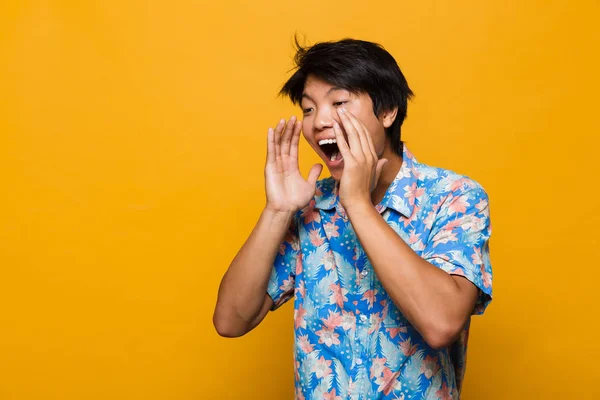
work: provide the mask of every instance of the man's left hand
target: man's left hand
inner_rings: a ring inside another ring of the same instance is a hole
[[[343,173],[340,181],[338,194],[342,204],[346,209],[357,205],[372,204],[371,193],[375,188],[387,159],[379,159],[375,150],[370,132],[359,119],[347,110],[340,108],[338,112],[344,130],[348,138],[347,142],[342,129],[338,123],[334,122],[334,130],[338,147],[343,157],[344,163]]]

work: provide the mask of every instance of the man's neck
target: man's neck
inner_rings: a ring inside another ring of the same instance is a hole
[[[379,204],[385,195],[387,190],[391,184],[395,179],[401,168],[403,159],[402,157],[394,153],[394,154],[385,155],[387,154],[382,155],[382,158],[386,158],[388,161],[383,168],[380,178],[376,187],[371,194],[371,198],[374,205]]]

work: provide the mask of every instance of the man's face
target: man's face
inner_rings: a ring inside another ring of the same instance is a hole
[[[326,143],[336,139],[333,128],[335,120],[344,129],[337,112],[338,108],[343,107],[359,119],[365,126],[371,134],[375,150],[379,158],[389,152],[389,142],[386,138],[383,118],[379,119],[374,113],[372,100],[367,93],[353,94],[344,89],[338,88],[310,74],[306,80],[301,105],[304,115],[302,124],[304,137],[315,151],[325,162],[333,178],[339,181],[342,175],[344,163],[336,143]]]

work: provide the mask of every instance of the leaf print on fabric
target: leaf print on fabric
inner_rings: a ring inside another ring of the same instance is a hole
[[[282,285],[280,286],[280,290],[284,292],[287,292],[293,289],[294,287],[294,279],[290,277],[290,279],[288,279],[284,280]]]
[[[454,192],[458,190],[462,190],[463,191],[471,187],[472,187],[471,182],[471,180],[464,177],[460,177],[452,182],[449,187],[448,190],[452,192]]]
[[[441,244],[445,244],[449,242],[456,242],[459,240],[458,239],[455,232],[453,231],[441,230],[434,236],[432,240],[433,242],[433,247],[435,247]]]
[[[314,350],[314,346],[310,341],[308,335],[300,335],[298,338],[298,347],[306,354],[310,353]]]
[[[268,284],[268,292],[271,293],[278,292],[280,286],[279,282],[280,282],[278,271],[275,269],[273,269]]]
[[[488,202],[486,199],[482,198],[480,200],[475,206],[479,213],[486,214],[486,212],[484,211],[488,210]]]
[[[429,379],[433,377],[438,372],[439,368],[438,361],[438,356],[434,357],[427,355],[423,361],[422,366],[421,364],[420,372],[425,375],[426,378]]]
[[[439,173],[437,169],[428,166],[422,165],[421,164],[421,168],[416,169],[415,175],[421,180],[433,180],[438,178],[439,177]]]
[[[295,293],[294,312],[295,342],[294,340],[296,398],[303,400],[339,399],[350,400],[381,400],[386,399],[423,400],[440,396],[458,398],[463,379],[469,323],[452,346],[442,350],[432,349],[395,305],[371,265],[338,198],[335,179],[327,178],[317,182],[316,196],[307,207],[297,213],[277,253],[267,290],[279,307]],[[404,148],[402,167],[375,209],[391,229],[421,257],[446,272],[463,276],[482,290],[473,314],[482,312],[490,301],[493,281],[489,252],[490,225],[488,196],[477,182],[450,171],[421,164]]]
[[[306,309],[303,308],[302,304],[300,304],[299,307],[294,310],[294,325],[295,329],[302,328],[306,329],[307,325],[306,326],[306,321],[304,317],[306,314]]]
[[[417,183],[416,182],[411,186],[406,186],[405,189],[405,193],[404,197],[408,200],[409,203],[412,207],[414,205],[416,200],[424,194],[425,190],[425,188],[419,188],[417,187]]]
[[[303,209],[300,216],[303,220],[306,225],[312,224],[313,222],[317,223],[321,222],[320,214],[319,214],[318,210],[315,210],[315,201],[311,200],[308,206]]]
[[[377,313],[372,313],[369,319],[369,328],[367,332],[370,335],[374,333],[374,332],[378,332],[380,329],[382,319],[380,315]]]
[[[443,376],[447,380],[455,380],[454,374],[450,373],[451,369],[450,361],[448,357],[444,356],[442,356],[441,358],[440,356],[441,370],[442,374],[437,374]],[[439,387],[441,384],[441,380],[440,379],[440,384],[438,384]]]
[[[442,384],[442,388],[435,393],[437,397],[441,400],[453,400],[452,391],[446,384],[445,382]]]
[[[335,260],[334,255],[332,251],[327,251],[323,256],[321,262],[324,266],[327,271],[328,271],[332,270],[335,266]]]
[[[374,291],[374,288],[372,288],[372,284],[370,279],[361,278],[357,270],[356,269],[355,273],[357,285],[356,292],[358,294],[363,294],[363,299],[361,300],[366,300],[365,303],[369,304],[369,300],[368,299],[372,296],[366,292],[373,291]],[[364,297],[365,295],[368,297]],[[374,299],[373,302],[374,304]]]
[[[318,247],[322,245],[325,241],[325,239],[322,235],[321,237],[321,233],[319,229],[313,229],[309,231],[309,237],[311,242],[313,246]]]
[[[399,371],[393,372],[388,368],[384,366],[383,374],[375,379],[375,384],[379,385],[378,392],[383,392],[387,397],[390,393],[395,390],[401,390],[401,382],[397,379],[399,375]]]
[[[467,215],[461,219],[462,225],[461,223],[461,228],[465,231],[470,231],[479,232],[485,229],[486,225],[486,219],[477,217],[474,215]]]
[[[465,253],[459,250],[452,250],[447,253],[450,257],[451,263],[461,266],[463,271],[466,277],[471,280],[475,280],[475,277],[473,273],[475,270],[475,266],[471,261],[465,254]]]
[[[311,281],[317,280],[318,275],[322,268],[322,264],[320,261],[322,260],[326,250],[322,247],[318,247],[311,252],[305,257],[305,260],[303,264],[304,268],[304,273],[306,280]]]
[[[338,359],[334,359],[334,364],[335,376],[336,374],[335,380],[337,391],[342,399],[347,399],[349,394],[349,385],[350,379],[342,363]]]
[[[298,368],[299,382],[300,386],[306,387],[310,387],[312,383],[313,378],[312,367],[314,363],[312,360],[315,356],[314,357],[315,352],[313,352],[308,354],[306,358],[300,362],[300,367]]]
[[[339,307],[342,308],[344,304],[344,303],[348,301],[348,299],[345,294],[349,293],[347,289],[341,287],[340,284],[331,284],[329,288],[330,288],[332,295],[331,293],[330,300],[330,304],[335,304]]]
[[[333,391],[324,394],[323,397],[324,400],[344,400],[342,397],[337,395],[336,393],[336,389],[335,388],[331,390]]]
[[[481,252],[481,249],[477,247],[473,247],[473,253],[471,256],[474,265],[482,265],[483,263]]]
[[[470,205],[467,200],[465,196],[458,196],[460,197],[456,197],[452,198],[448,206],[449,212],[451,215],[454,214],[461,214],[466,212],[468,206]]]
[[[295,295],[302,298],[306,297],[306,289],[305,285],[304,280],[301,280],[296,286],[295,291]]]
[[[356,271],[355,267],[346,260],[343,256],[338,253],[334,252],[334,255],[336,260],[337,272],[338,278],[342,287],[346,288],[350,292],[357,292],[355,281],[356,277]]]
[[[453,192],[453,188],[456,187],[456,182],[461,179],[463,178],[463,177],[453,172],[448,171],[445,175],[444,177],[439,180],[439,183],[444,185],[443,187],[443,191],[447,193],[449,193]]]
[[[342,324],[342,319],[341,315],[337,312],[333,312],[330,310],[327,318],[322,319],[324,326],[329,329],[334,330]]]
[[[315,300],[317,304],[329,304],[332,295],[332,291],[331,287],[335,281],[335,274],[329,273],[321,278],[314,286],[314,291],[309,295]]]
[[[307,320],[311,318],[313,318],[314,319],[317,314],[316,309],[314,302],[310,296],[308,296],[303,299],[302,305],[306,311],[306,318]]]
[[[377,291],[375,290],[367,290],[366,293],[365,291],[361,300],[366,300],[368,304],[368,308],[370,309],[373,308],[373,304],[375,300],[375,295],[376,297]]]
[[[490,288],[492,285],[492,275],[485,270],[485,265],[483,264],[481,264],[480,268],[480,272],[482,276],[483,286],[486,288]]]
[[[391,327],[387,327],[386,330],[389,334],[392,339],[394,338],[401,333],[407,333],[407,328],[405,327],[395,327],[397,328]]]
[[[370,381],[367,370],[364,364],[357,367],[356,380],[357,384],[360,383],[365,382],[367,383],[360,387],[360,393],[364,398],[371,399],[374,394],[372,385],[368,382]]]
[[[400,345],[401,350],[404,355],[408,357],[414,355],[418,348],[418,344],[412,344],[412,338],[409,337],[407,340],[401,342]]]
[[[312,393],[311,397],[309,398],[314,399],[323,399],[325,395],[325,394],[329,392],[332,386],[333,380],[333,375],[328,375],[319,381],[319,383]]]
[[[297,257],[296,262],[295,274],[296,276],[300,275],[303,271],[302,265],[302,261],[301,257]]]
[[[381,348],[381,353],[386,361],[387,366],[391,369],[395,370],[399,369],[401,364],[406,360],[406,356],[411,355],[404,352],[398,351],[400,350],[397,345],[390,341],[387,337],[383,332],[379,332],[379,341]]]
[[[421,239],[421,233],[417,234],[415,229],[411,230],[410,235],[408,238],[407,242],[410,246],[415,252],[421,251],[425,249],[425,246]]]

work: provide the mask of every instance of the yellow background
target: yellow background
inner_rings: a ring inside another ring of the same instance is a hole
[[[233,340],[219,338],[210,323],[219,280],[254,224],[264,203],[262,171],[267,127],[299,110],[275,96],[291,67],[293,33],[299,31],[312,43],[349,36],[380,42],[395,56],[415,93],[403,136],[419,161],[456,170],[481,182],[490,194],[493,225],[492,253],[495,299],[484,316],[474,318],[463,399],[600,399],[598,324],[599,234],[598,168],[600,8],[597,1],[318,1],[68,1],[2,0],[0,12],[0,400],[59,399],[288,399],[292,397],[292,307],[289,303],[244,338]],[[318,160],[303,143],[301,158],[303,172]]]

